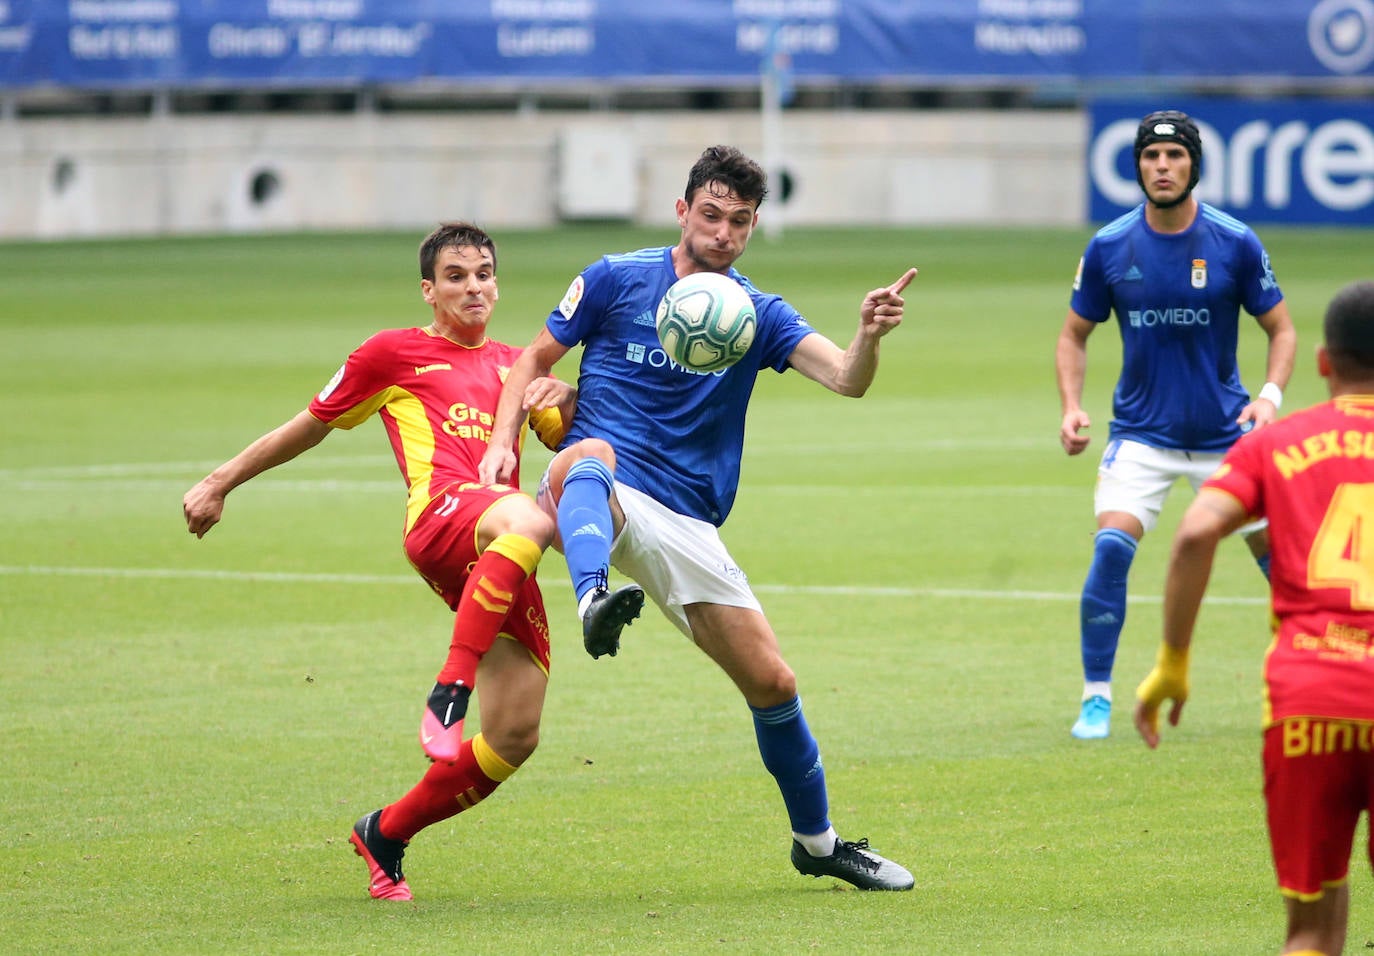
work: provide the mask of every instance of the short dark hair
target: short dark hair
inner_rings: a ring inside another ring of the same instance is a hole
[[[420,244],[419,261],[421,278],[433,281],[435,277],[435,264],[441,251],[446,248],[474,247],[489,252],[492,262],[492,272],[496,271],[497,256],[495,242],[484,230],[468,222],[453,221],[442,223]]]
[[[1362,280],[1347,285],[1332,298],[1325,313],[1323,328],[1324,342],[1334,370],[1343,377],[1366,378],[1374,371],[1374,281]]]
[[[713,182],[723,185],[743,200],[753,202],[756,209],[760,206],[768,194],[767,175],[759,164],[732,146],[719,145],[707,147],[690,170],[684,195],[686,201],[690,206],[697,191]]]

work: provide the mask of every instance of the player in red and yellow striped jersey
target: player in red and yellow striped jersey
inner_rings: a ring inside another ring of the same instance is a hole
[[[1174,542],[1164,600],[1164,637],[1157,664],[1138,689],[1135,725],[1149,747],[1158,746],[1158,711],[1164,700],[1173,700],[1168,722],[1176,726],[1188,696],[1188,657],[1192,634],[1218,541],[1248,521],[1261,516],[1269,519],[1274,636],[1264,662],[1264,786],[1269,834],[1278,883],[1288,912],[1284,954],[1337,954],[1344,948],[1349,904],[1348,868],[1359,815],[1374,812],[1374,281],[1343,288],[1327,309],[1317,363],[1333,398],[1240,438],[1183,517]],[[1374,866],[1373,842],[1366,850]]]
[[[536,746],[550,663],[548,625],[534,571],[554,535],[553,521],[516,487],[479,483],[478,465],[486,448],[503,381],[520,350],[488,338],[486,332],[497,297],[495,244],[484,231],[465,223],[444,223],[420,247],[421,293],[434,314],[429,327],[380,331],[359,346],[304,412],[258,439],[187,492],[183,503],[188,530],[201,538],[222,516],[226,494],[243,482],[316,446],[335,428],[351,428],[375,414],[381,419],[408,490],[404,527],[406,553],[415,568],[456,614],[451,645],[422,715],[420,744],[434,765],[403,798],[358,820],[350,840],[369,866],[373,897],[405,900],[413,896],[400,868],[405,846],[414,834],[483,800],[530,756]],[[561,438],[575,406],[575,389],[547,377],[532,384],[527,395],[531,425],[550,448]],[[463,723],[471,693],[480,679],[482,731],[464,741]]]

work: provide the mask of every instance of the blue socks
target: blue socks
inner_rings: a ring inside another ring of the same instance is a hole
[[[788,813],[791,829],[798,834],[821,834],[829,829],[827,790],[818,745],[811,733],[803,715],[799,696],[782,704],[764,709],[751,707],[759,750],[765,767],[775,778]]]
[[[597,586],[606,586],[613,535],[613,523],[609,501],[613,486],[612,471],[598,458],[583,458],[574,463],[566,473],[557,511],[557,524],[567,565],[579,603],[583,596]]]
[[[1256,563],[1262,572],[1266,580],[1270,580],[1270,569],[1271,557],[1270,552],[1256,559]]]
[[[1129,533],[1113,528],[1103,528],[1095,534],[1093,557],[1083,590],[1080,604],[1081,652],[1085,680],[1089,682],[1110,682],[1120,634],[1125,621],[1128,573],[1137,548],[1137,542]]]

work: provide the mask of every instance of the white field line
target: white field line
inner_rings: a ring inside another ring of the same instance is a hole
[[[806,496],[843,496],[853,498],[893,497],[899,495],[952,498],[994,498],[1013,499],[1078,498],[1086,502],[1085,509],[1091,505],[1090,487],[1043,485],[953,485],[928,484],[899,486],[856,486],[848,485],[755,483],[746,481],[741,484],[741,495]],[[17,492],[49,492],[62,483],[90,485],[97,483],[102,493],[115,492],[169,494],[179,498],[195,480],[168,476],[122,477],[55,477],[15,479],[0,478],[0,487]],[[302,478],[262,475],[243,488],[250,492],[261,489],[284,493],[339,493],[388,495],[402,501],[407,489],[398,476],[385,479]]]
[[[184,491],[199,477],[221,464],[217,461],[184,461],[180,462],[120,463],[77,466],[32,466],[17,468],[0,468],[0,483],[20,492],[51,491],[58,482],[99,482],[103,491]],[[406,489],[389,456],[307,457],[256,478],[250,488],[270,488],[275,491],[308,493],[333,492],[404,495]],[[930,484],[903,486],[858,486],[841,483],[774,483],[745,481],[740,489],[744,494],[790,495],[890,496],[903,493],[958,498],[1037,498],[1082,496],[1087,501],[1091,485],[972,485]],[[357,468],[385,470],[386,478],[304,477],[303,473],[336,472]]]
[[[268,572],[166,568],[61,567],[34,565],[0,565],[0,576],[77,577],[101,577],[115,579],[185,579],[296,584],[360,584],[411,585],[419,579],[413,575],[382,575],[322,573]],[[783,585],[753,585],[757,593],[784,596],[835,596],[881,598],[912,598],[1038,602],[1077,602],[1080,598],[1080,593],[1021,590],[996,590],[955,588]],[[1264,597],[1208,596],[1206,602],[1218,605],[1260,606],[1268,603]],[[1156,595],[1131,595],[1127,602],[1138,604],[1159,604],[1162,599]]]
[[[223,464],[222,460],[215,460],[51,466],[27,466],[19,468],[0,468],[0,481],[13,481],[46,479],[149,478],[180,476],[200,476]],[[395,467],[394,458],[386,455],[368,455],[364,456],[307,456],[296,460],[283,467],[290,470],[321,470],[366,467]]]
[[[196,481],[191,475],[208,474],[219,462],[182,462],[158,464],[100,464],[46,468],[0,468],[0,486],[19,492],[50,492],[60,482],[98,482],[103,492],[183,492]],[[897,488],[890,486],[857,486],[844,483],[774,483],[745,481],[741,487],[741,493],[780,496],[812,496],[830,494],[863,497],[915,494],[925,497],[953,497],[957,499],[1043,499],[1047,497],[1082,497],[1087,501],[1091,485],[914,485]],[[270,488],[275,492],[296,492],[312,494],[327,492],[382,494],[404,497],[406,485],[394,471],[385,478],[302,478],[296,462],[283,471],[259,475],[246,489]],[[312,464],[328,466],[336,471],[363,466],[395,466],[391,459],[317,459]]]
[[[417,579],[411,575],[330,574],[157,568],[65,567],[33,565],[0,565],[0,576],[95,577],[137,579],[185,579],[322,584],[411,584]],[[1069,602],[1081,599],[1077,592],[908,587],[824,586],[758,584],[752,589],[763,595],[840,596],[1041,602]],[[0,469],[0,482],[25,483],[40,480],[49,488],[53,480],[118,480],[121,485],[137,483],[138,478],[164,481],[171,476],[203,473],[219,465],[219,460],[74,466],[35,466],[16,469]],[[1083,489],[1058,486],[1012,486],[919,486],[921,494],[1037,496],[1048,494],[1081,494]],[[345,489],[395,492],[397,482],[337,479],[299,479],[264,476],[275,488],[296,490]],[[317,457],[292,463],[291,468],[310,467],[319,469],[390,465],[393,459],[383,455],[338,457]],[[854,492],[853,487],[821,485],[755,485],[749,490],[782,493]],[[1262,597],[1208,596],[1208,604],[1262,605],[1268,602]],[[994,447],[994,440],[916,443],[941,448]],[[1158,604],[1162,598],[1152,595],[1131,595],[1129,603]]]
[[[193,479],[223,464],[224,459],[208,460],[75,465],[39,465],[0,468],[0,481],[11,481],[62,478],[66,479],[132,477],[187,476]],[[1057,445],[1040,438],[1016,437],[1007,438],[901,439],[891,435],[879,443],[846,443],[826,444],[823,451],[828,454],[879,449],[920,449],[936,451],[1018,450]],[[394,468],[394,458],[386,454],[346,455],[315,454],[302,457],[284,466],[292,470],[305,469],[315,471],[344,468],[375,467]],[[814,456],[823,450],[813,445],[793,444],[769,444],[765,439],[748,444],[746,453],[752,456],[791,453]],[[543,453],[539,447],[531,449],[537,456]]]

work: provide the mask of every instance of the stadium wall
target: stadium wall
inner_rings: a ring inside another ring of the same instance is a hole
[[[792,194],[781,202],[777,176],[768,214],[794,225],[1080,224],[1086,221],[1088,191],[1082,166],[1088,120],[1079,110],[1011,111],[990,110],[787,112],[780,121],[779,148],[765,150],[759,112],[739,111],[636,113],[359,113],[276,116],[152,115],[144,117],[0,118],[0,239],[143,236],[297,230],[426,229],[441,218],[470,218],[492,228],[545,227],[567,220],[600,219],[670,227],[689,165],[706,145],[729,142],[789,174]]]

